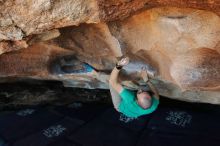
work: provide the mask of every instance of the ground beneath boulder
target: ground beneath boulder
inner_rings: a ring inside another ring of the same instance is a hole
[[[61,82],[52,81],[48,81],[30,80],[25,79],[25,80],[26,81],[22,80],[20,82],[2,83],[0,85],[0,110],[9,109],[15,109],[32,105],[65,105],[72,102],[76,101],[89,102],[93,102],[97,101],[105,103],[110,103],[110,91],[108,90],[91,89],[75,88],[65,88]]]

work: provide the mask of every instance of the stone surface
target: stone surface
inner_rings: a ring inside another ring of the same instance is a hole
[[[42,104],[64,105],[75,102],[80,101],[84,102],[88,102],[95,103],[93,102],[111,103],[109,90],[105,90],[95,89],[92,90],[79,88],[69,88],[63,87],[62,82],[50,81],[45,81],[27,80],[28,79],[22,80],[16,81],[17,82],[0,83],[0,109],[1,111],[8,108],[19,108],[23,106],[32,105],[44,105]],[[73,107],[75,106],[71,104],[69,107]]]
[[[219,37],[220,33],[220,18],[213,13],[205,11],[192,9],[162,8],[158,8],[139,13],[122,21],[117,21],[106,24],[81,25],[80,27],[72,27],[61,29],[61,36],[54,41],[58,46],[72,50],[76,53],[79,58],[90,64],[100,70],[110,70],[114,64],[112,61],[107,62],[108,56],[113,62],[114,56],[126,55],[130,57],[132,61],[125,69],[130,74],[136,74],[135,72],[140,70],[141,66],[146,65],[150,73],[155,75],[158,79],[164,80],[178,85],[183,90],[193,89],[202,90],[219,90],[220,76],[220,58],[218,45],[220,41]]]
[[[218,44],[220,41],[219,37],[220,35],[220,18],[216,15],[210,12],[192,9],[161,8],[157,8],[137,14],[123,21],[115,22],[111,23],[110,28],[112,30],[112,34],[123,44],[122,49],[126,53],[134,54],[142,58],[148,58],[153,67],[157,69],[157,74],[163,79],[178,84],[183,90],[195,88],[198,89],[205,89],[216,88],[220,89],[220,60]]]
[[[38,1],[30,3],[22,1],[15,1],[16,6],[9,1],[2,2],[3,6],[0,6],[1,14],[6,14],[9,8],[11,9],[10,18],[6,19],[7,15],[0,19],[0,24],[7,27],[0,27],[0,39],[9,40],[20,40],[25,36],[25,40],[8,43],[9,42],[2,42],[2,53],[22,48],[27,48],[13,52],[0,55],[0,77],[27,78],[46,80],[61,80],[66,86],[88,88],[108,88],[107,80],[108,76],[115,64],[118,58],[123,55],[129,56],[131,61],[129,65],[125,67],[123,71],[120,75],[120,79],[124,85],[130,88],[135,89],[144,84],[140,79],[139,71],[142,67],[146,67],[152,79],[152,81],[158,89],[161,95],[167,96],[171,98],[195,102],[204,102],[220,104],[220,34],[219,1],[189,1],[184,0],[178,1],[141,1],[137,0],[129,1],[124,0],[116,1],[83,1],[78,0],[72,6],[70,1],[66,0],[65,5],[61,5],[61,1],[48,2],[48,8],[45,1]],[[97,71],[76,73],[74,69],[81,69],[85,63],[90,64]],[[145,8],[131,16],[130,14],[143,7]],[[12,33],[17,29],[23,30],[20,33]],[[62,61],[66,56],[73,59]],[[6,33],[5,30],[11,27],[15,27]],[[22,5],[21,9],[19,12],[17,7]],[[83,24],[79,25],[81,23],[96,23],[94,24]],[[1,10],[4,5],[7,9]],[[59,30],[52,30],[59,27]],[[45,8],[39,4],[44,4]],[[69,6],[67,10],[63,8]],[[70,25],[78,25],[80,26],[68,26]],[[17,11],[16,16],[13,12]],[[171,7],[162,7],[164,6],[173,6]],[[40,11],[42,15],[38,15]],[[101,76],[96,73],[99,72]]]
[[[73,25],[78,25],[82,23],[97,23],[105,21],[111,21],[127,17],[134,12],[143,8],[147,9],[164,6],[168,6],[186,8],[193,8],[212,11],[219,15],[220,15],[220,10],[219,8],[220,4],[219,0],[206,1],[194,0],[192,1],[184,0],[123,0],[59,0],[54,1],[48,0],[28,0],[30,1],[22,0],[4,0],[0,2],[0,40],[21,40],[22,38],[31,34],[38,34],[51,29],[63,27]]]
[[[0,55],[7,52],[18,50],[23,49],[28,47],[28,45],[26,41],[22,40],[18,41],[11,41],[5,42],[7,41],[0,42]]]
[[[24,0],[15,0],[17,1],[10,0],[5,1],[0,1],[0,40],[21,40],[22,38],[31,34],[38,34],[51,29],[58,28],[66,26],[74,25],[78,25],[82,23],[97,23],[103,20],[110,20],[129,15],[130,13],[143,7],[148,0],[117,1],[113,0],[109,1],[101,0],[57,0],[53,1],[49,0],[32,0],[28,1]],[[108,8],[108,13],[104,10]],[[117,12],[116,14],[112,15],[113,12]]]
[[[0,50],[1,54],[8,51],[15,50],[10,48],[12,41],[22,40],[27,41],[32,35],[44,33],[52,29],[75,25],[78,25],[82,23],[98,23],[102,21],[108,21],[116,19],[123,18],[128,16],[132,13],[144,7],[144,6],[148,0],[136,0],[128,1],[124,0],[118,1],[112,0],[108,1],[102,0],[58,0],[54,1],[48,0],[32,0],[28,1],[24,0],[15,0],[17,1],[10,0],[5,1],[0,1],[0,42],[4,41],[4,47],[0,46]],[[18,49],[25,48],[18,46],[13,46]],[[11,40],[6,42],[5,40]],[[37,38],[37,36],[34,37]]]
[[[33,45],[28,48],[13,52],[6,54],[2,54],[0,57],[0,76],[5,79],[7,82],[7,78],[15,78],[17,77],[25,79],[29,79],[50,80],[59,80],[65,82],[63,83],[71,81],[71,86],[77,87],[92,88],[105,88],[109,87],[104,83],[100,82],[99,83],[95,77],[95,74],[91,73],[77,74],[69,74],[71,73],[64,74],[57,72],[58,71],[51,68],[55,68],[53,67],[60,68],[61,66],[60,61],[56,61],[59,60],[64,56],[70,56],[75,57],[75,55],[74,51],[69,50],[65,49],[52,45],[42,43],[38,43],[34,45]],[[0,80],[5,83],[4,79]]]

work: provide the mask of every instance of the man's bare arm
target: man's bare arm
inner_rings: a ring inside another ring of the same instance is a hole
[[[115,66],[111,73],[109,81],[109,83],[113,88],[114,89],[119,93],[121,93],[122,89],[123,89],[122,85],[118,82],[118,77],[120,70],[118,70]]]
[[[144,81],[147,83],[151,90],[154,94],[155,98],[157,98],[159,101],[160,96],[159,98],[159,94],[156,88],[155,87],[150,81],[148,77],[148,74],[146,68],[142,68],[141,73],[141,75]]]
[[[121,102],[121,100],[120,93],[121,93],[123,89],[122,85],[118,82],[118,77],[120,70],[123,66],[128,64],[129,62],[129,58],[127,57],[122,59],[117,63],[117,64],[112,71],[110,76],[109,83],[110,90],[112,97],[112,101],[116,110],[119,111],[119,106]]]
[[[119,82],[118,81],[118,76],[121,68],[129,63],[129,59],[130,58],[126,57],[124,58],[123,58],[119,61],[118,62],[114,68],[111,73],[109,82],[110,84],[113,88],[114,89],[120,94],[123,88]]]
[[[147,83],[150,88],[154,94],[155,98],[157,98],[158,101],[160,99],[159,94],[157,90],[153,84],[149,81],[147,81]]]

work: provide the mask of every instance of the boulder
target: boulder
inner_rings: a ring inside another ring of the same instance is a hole
[[[58,80],[63,82],[65,86],[87,88],[108,88],[108,78],[111,71],[119,57],[123,55],[130,57],[131,62],[123,70],[120,75],[120,80],[125,87],[136,89],[145,84],[140,77],[139,73],[142,67],[146,68],[150,75],[152,83],[156,86],[160,94],[172,98],[194,102],[203,102],[216,104],[220,104],[220,20],[219,1],[191,1],[183,0],[179,1],[173,0],[158,0],[154,1],[144,0],[125,0],[115,1],[93,0],[85,1],[81,0],[73,1],[69,0],[61,1],[25,1],[21,0],[12,2],[13,1],[0,1],[0,13],[0,40],[5,40],[0,43],[1,53],[10,52],[0,55],[0,78],[7,78],[11,77],[20,78],[31,78],[43,80]]]

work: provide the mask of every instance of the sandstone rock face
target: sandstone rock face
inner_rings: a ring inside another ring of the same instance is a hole
[[[112,20],[126,17],[130,15],[131,13],[144,7],[148,0],[134,0],[130,1],[122,0],[118,1],[112,0],[108,1],[102,0],[53,0],[55,1],[47,0],[28,0],[30,1],[22,0],[10,0],[4,1],[0,1],[0,41],[7,40],[8,42],[0,43],[0,54],[6,52],[16,50],[11,48],[11,41],[25,40],[25,41],[29,40],[29,36],[35,34],[40,34],[52,29],[57,28],[74,25],[78,25],[82,23],[98,23],[102,21],[108,21]],[[21,49],[26,47],[14,46],[16,49]]]
[[[100,0],[53,0],[55,1],[47,0],[28,0],[30,1],[22,0],[9,0],[5,1],[0,1],[0,40],[21,40],[22,38],[31,34],[36,34],[41,33],[44,31],[56,28],[73,25],[78,25],[81,23],[97,23],[101,20],[108,20],[115,19],[120,16],[121,17],[129,15],[130,13],[143,7],[147,0],[133,0],[129,2],[125,0],[119,1],[112,0],[108,1]],[[122,8],[127,10],[120,11]],[[112,12],[118,12],[111,15]],[[109,6],[115,6],[113,8]]]
[[[191,1],[185,0],[156,0],[152,1],[148,0],[88,0],[53,0],[55,1],[47,0],[28,0],[30,1],[22,0],[0,0],[0,40],[21,40],[22,38],[31,34],[37,34],[47,30],[62,27],[73,25],[78,25],[81,23],[97,23],[105,21],[110,21],[118,19],[122,19],[129,16],[131,13],[143,8],[147,9],[156,7],[167,6],[189,8],[193,8],[212,11],[220,15],[220,8],[219,10],[220,0],[205,1],[195,0]]]
[[[70,32],[70,28],[65,28],[61,30],[61,36],[55,40],[56,44],[74,51],[78,54],[89,54],[88,58],[85,55],[79,58],[101,70],[110,70],[110,65],[102,64],[98,63],[97,59],[101,57],[104,62],[109,56],[119,56],[122,54],[129,56],[132,60],[130,64],[125,67],[126,73],[123,77],[128,74],[123,80],[139,80],[137,72],[144,66],[148,68],[149,73],[155,76],[156,80],[154,81],[162,95],[185,100],[215,103],[219,103],[220,91],[220,56],[219,52],[220,18],[215,14],[210,12],[192,9],[162,8],[159,8],[141,12],[122,21],[116,21],[104,24],[88,25],[83,25],[75,31]],[[125,85],[133,88],[137,88],[132,82],[124,82]],[[116,40],[114,47],[107,45],[110,40]],[[107,52],[99,53],[99,52],[101,47]],[[101,44],[96,42],[102,42],[103,46],[94,47]],[[114,64],[115,63],[109,61],[108,64]],[[110,35],[103,35],[108,33],[106,32],[110,32]],[[94,49],[94,54],[90,53]],[[75,44],[74,46],[69,45],[67,44]],[[70,35],[64,38],[66,34]],[[68,40],[68,43],[67,43],[63,40]]]
[[[72,51],[55,46],[42,43],[38,43],[28,48],[6,54],[2,54],[0,57],[0,68],[1,81],[7,80],[13,78],[29,79],[50,80],[55,80],[62,81],[69,84],[71,83],[73,87],[92,88],[108,88],[108,84],[98,81],[93,73],[94,72],[88,73],[82,73],[72,74],[63,72],[59,72],[61,66],[60,62],[62,62],[62,58],[67,56],[71,56],[71,59],[75,57],[74,51]]]
[[[154,68],[158,68],[158,73],[162,79],[178,84],[183,89],[191,89],[195,87],[198,89],[219,88],[220,78],[219,72],[220,62],[219,49],[217,46],[220,41],[220,20],[218,16],[209,12],[190,9],[162,8],[158,9],[153,9],[146,12],[143,12],[133,16],[121,22],[113,23],[113,33],[124,46],[121,48],[132,54],[136,54],[143,58],[144,58],[143,53],[147,54],[146,57],[150,59]]]
[[[123,55],[129,56],[131,61],[129,65],[125,67],[120,76],[121,83],[130,88],[135,89],[144,84],[140,77],[139,72],[142,67],[146,67],[151,77],[151,81],[155,84],[161,95],[167,96],[172,98],[194,102],[204,102],[220,104],[220,16],[219,1],[189,1],[184,0],[178,1],[146,1],[134,0],[130,1],[122,0],[118,1],[112,0],[108,1],[98,0],[93,0],[85,1],[81,0],[73,1],[69,0],[61,1],[33,1],[28,2],[20,0],[13,2],[9,1],[1,2],[0,13],[6,15],[0,15],[0,40],[22,40],[14,42],[0,41],[0,48],[2,43],[2,53],[14,50],[20,50],[0,55],[0,77],[5,78],[32,78],[44,80],[61,80],[66,86],[88,88],[108,88],[108,77],[118,58]],[[86,63],[90,65],[96,70],[85,72],[80,72]],[[47,31],[55,28],[60,28],[58,30]],[[6,14],[10,8],[10,14]],[[138,11],[136,13],[131,15],[134,11]],[[141,11],[136,10],[143,8]]]
[[[33,0],[29,1],[23,0],[17,0],[15,1],[3,1],[0,7],[1,14],[0,21],[0,40],[21,40],[24,36],[36,33],[39,33],[46,30],[70,25],[77,25],[84,22],[98,22],[97,6],[96,1],[92,0],[85,1],[83,0],[66,0],[62,1],[38,0],[37,1]]]

